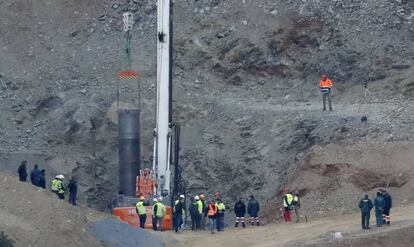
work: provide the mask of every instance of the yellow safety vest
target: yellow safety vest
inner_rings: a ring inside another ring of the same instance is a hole
[[[288,206],[292,205],[293,199],[293,195],[289,193],[287,195],[286,193],[284,197],[283,198],[283,206],[286,207],[290,207]]]
[[[136,205],[137,210],[139,215],[146,215],[146,209],[144,205],[144,202],[143,201],[139,201]]]
[[[63,194],[65,192],[62,181],[57,179],[53,179],[55,180],[52,180],[51,190],[54,192],[56,192],[60,194]]]
[[[198,207],[198,212],[201,214],[203,214],[203,204],[200,199],[199,201],[198,199],[197,203]]]
[[[225,211],[225,207],[224,203],[221,203],[217,204],[218,211],[219,213],[223,213]]]
[[[166,210],[165,205],[160,202],[158,202],[153,205],[153,215],[159,218],[163,218],[165,216]],[[157,210],[156,214],[155,214],[154,210],[155,212],[155,205],[157,205]]]

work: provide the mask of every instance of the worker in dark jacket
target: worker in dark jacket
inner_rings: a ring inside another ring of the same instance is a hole
[[[71,205],[76,205],[77,189],[77,182],[76,178],[72,176],[68,185],[69,191],[69,203],[73,204]]]
[[[383,223],[390,225],[390,211],[392,207],[392,198],[390,194],[385,190],[383,190],[383,196],[385,203],[383,215]]]
[[[46,182],[45,175],[46,177],[45,171],[46,170],[42,169],[39,177],[39,187],[46,189]]]
[[[375,211],[376,221],[376,225],[377,227],[381,227],[383,224],[383,213],[385,205],[385,201],[383,197],[381,192],[377,192],[377,195],[374,201]]]
[[[176,233],[180,232],[178,231],[181,230],[182,230],[181,227],[183,223],[183,219],[182,218],[185,211],[185,197],[184,195],[180,195],[179,199],[175,201],[173,210],[174,212],[174,228]]]
[[[192,196],[191,201],[189,208],[189,212],[190,214],[192,227],[191,227],[193,231],[196,230],[197,230],[197,225],[199,213],[198,208],[198,204],[196,200],[195,200]]]
[[[239,227],[238,226],[241,221],[243,228],[247,227],[245,225],[245,219],[246,207],[242,199],[243,198],[239,198],[239,199],[238,203],[237,201],[234,207],[234,212],[236,216],[236,217],[235,227]]]
[[[21,164],[18,169],[19,180],[23,182],[26,182],[27,180],[27,161],[22,161]]]
[[[35,165],[33,170],[32,170],[30,175],[31,183],[36,186],[39,186],[39,180],[41,171],[39,170],[38,165]]]
[[[373,207],[373,203],[372,202],[369,198],[368,194],[365,194],[363,199],[360,201],[359,206],[359,207],[361,211],[361,217],[362,229],[370,229],[369,224],[370,216],[370,212]]]
[[[247,210],[247,211],[250,216],[250,220],[252,227],[256,221],[257,226],[261,225],[260,224],[259,221],[259,217],[258,215],[260,210],[260,206],[258,201],[255,199],[253,195],[251,195],[248,203]]]

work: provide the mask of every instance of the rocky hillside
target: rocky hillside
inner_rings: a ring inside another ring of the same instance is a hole
[[[383,140],[412,142],[412,124],[410,101],[414,93],[412,62],[414,58],[413,1],[375,0],[306,0],[301,1],[285,0],[176,0],[174,8],[174,119],[182,125],[182,164],[188,190],[192,193],[221,191],[228,202],[239,195],[248,196],[251,192],[263,200],[273,197],[291,176],[311,148],[316,145],[338,144],[347,147],[364,140],[375,146]],[[142,117],[142,160],[145,165],[151,164],[156,70],[156,5],[154,0],[117,1],[101,0],[37,1],[8,0],[0,2],[0,40],[1,126],[2,168],[15,169],[21,157],[39,160],[51,176],[58,172],[79,176],[81,201],[103,210],[107,209],[112,195],[117,192],[117,178],[116,73],[125,66],[123,56],[122,11],[128,8],[135,13],[136,23],[133,34],[133,68],[141,73]],[[317,84],[320,73],[328,73],[335,83],[333,113],[322,112]],[[96,128],[96,158],[92,157],[91,130]],[[122,91],[134,94],[136,85],[122,82]],[[368,123],[359,122],[362,115],[368,116]],[[363,84],[367,84],[369,90],[364,94]]]

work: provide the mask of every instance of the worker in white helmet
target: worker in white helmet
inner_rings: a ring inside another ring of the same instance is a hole
[[[65,188],[63,183],[64,177],[63,175],[58,175],[55,177],[56,178],[52,180],[51,187],[52,192],[56,193],[57,194],[59,199],[64,199]]]
[[[159,197],[157,201],[153,206],[152,210],[153,220],[153,228],[156,232],[158,230],[163,231],[163,219],[166,213],[166,208],[164,204],[162,202],[163,198],[161,197]]]
[[[201,223],[203,212],[203,204],[198,195],[196,195],[195,198],[194,198],[197,203],[197,213],[198,211],[196,222],[196,228],[197,230],[201,230]]]
[[[177,199],[174,203],[173,211],[174,219],[174,228],[176,233],[178,233],[180,231],[182,231],[184,222],[183,216],[185,215],[185,196],[180,194],[179,199]]]

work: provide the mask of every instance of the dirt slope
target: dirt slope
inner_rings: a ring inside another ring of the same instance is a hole
[[[66,201],[59,200],[55,195],[51,193],[28,184],[19,182],[15,177],[4,173],[0,173],[0,230],[4,232],[17,242],[16,246],[20,246],[24,247],[31,246],[71,246],[75,247],[80,246],[90,246],[96,247],[103,245],[89,233],[89,229],[96,220],[107,218],[106,215],[85,207],[73,207]]]
[[[360,220],[360,214],[353,214],[344,216],[340,216],[317,218],[310,218],[309,223],[294,223],[288,224],[284,223],[270,224],[266,226],[241,229],[227,229],[223,232],[212,235],[208,232],[185,232],[179,235],[171,233],[165,237],[172,247],[226,246],[231,247],[245,246],[258,247],[291,246],[364,246],[387,247],[392,243],[392,246],[410,246],[409,243],[414,240],[414,236],[410,233],[414,228],[414,206],[393,209],[393,223],[392,227],[374,228],[368,231],[362,231],[359,224]],[[341,232],[342,238],[334,240],[330,237],[333,232]],[[375,219],[371,218],[371,225]]]

